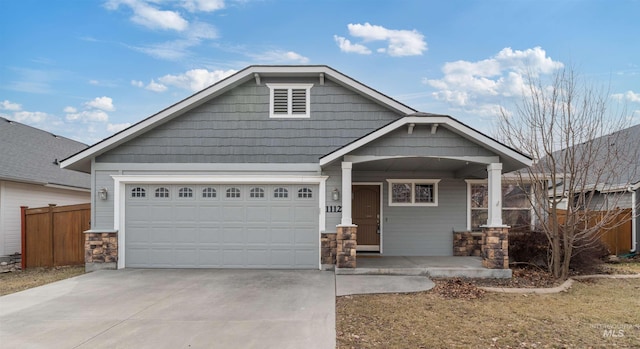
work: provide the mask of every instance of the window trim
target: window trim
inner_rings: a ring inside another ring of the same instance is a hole
[[[269,83],[265,85],[270,89],[269,98],[269,118],[310,118],[310,90],[314,85],[311,83],[304,84],[296,83]],[[306,105],[306,109],[304,114],[292,114],[292,89],[305,89]],[[287,89],[287,107],[288,111],[287,114],[278,114],[274,113],[274,91],[277,89]]]
[[[483,184],[488,186],[488,179],[465,179],[467,186],[467,231],[475,231],[472,228],[472,210],[484,210],[488,211],[488,208],[472,208],[471,195],[471,189],[472,185]],[[533,206],[529,207],[530,215],[530,227],[534,227],[535,223],[535,217],[534,210]],[[528,208],[524,208],[504,207],[503,205],[501,215],[505,211],[512,211],[525,210]],[[518,184],[518,181],[514,179],[509,180],[509,179],[502,178],[501,184]],[[530,186],[531,184],[530,190],[533,191],[533,181],[529,182]],[[502,194],[502,187],[501,192]]]
[[[441,179],[385,179],[388,183],[388,206],[411,206],[434,207],[438,207],[438,185]],[[411,203],[395,203],[392,201],[393,197],[393,184],[411,184]],[[433,202],[429,203],[415,203],[415,188],[416,184],[428,184],[433,185]]]

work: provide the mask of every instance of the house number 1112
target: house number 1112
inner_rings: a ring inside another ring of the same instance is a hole
[[[326,212],[329,213],[341,213],[342,211],[342,206],[326,206]]]

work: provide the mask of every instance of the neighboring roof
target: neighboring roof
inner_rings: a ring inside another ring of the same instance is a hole
[[[58,136],[42,130],[0,117],[0,166],[0,180],[6,180],[38,184],[90,189],[90,175],[60,168],[57,162],[70,155],[87,148],[87,145],[73,140]]]
[[[416,110],[381,93],[327,66],[321,65],[311,65],[307,66],[250,66],[171,106],[135,124],[130,127],[83,150],[61,161],[61,167],[89,173],[92,159],[144,133],[149,130],[201,105],[225,92],[250,80],[262,77],[277,76],[285,76],[302,77],[313,76],[319,79],[327,78],[366,97],[375,102],[405,115],[414,114]]]
[[[447,128],[455,133],[472,141],[494,152],[500,156],[504,166],[504,171],[508,172],[523,168],[532,165],[532,159],[527,155],[507,146],[484,134],[460,122],[451,116],[426,113],[414,113],[408,116],[392,122],[383,127],[368,134],[322,157],[319,162],[321,166],[328,164],[357,149],[405,125],[412,124],[436,124]]]

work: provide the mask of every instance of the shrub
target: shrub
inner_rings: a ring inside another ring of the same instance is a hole
[[[528,263],[545,267],[547,266],[547,258],[549,247],[548,241],[544,233],[539,231],[525,231],[521,232],[509,233],[509,252],[510,262],[515,263]]]

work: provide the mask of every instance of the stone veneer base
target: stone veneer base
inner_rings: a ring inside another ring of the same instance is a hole
[[[482,227],[482,263],[483,267],[491,269],[509,269],[508,242],[508,235],[509,227]]]
[[[336,268],[356,268],[357,226],[353,225],[351,226],[337,226],[337,233],[336,237],[337,245]]]

